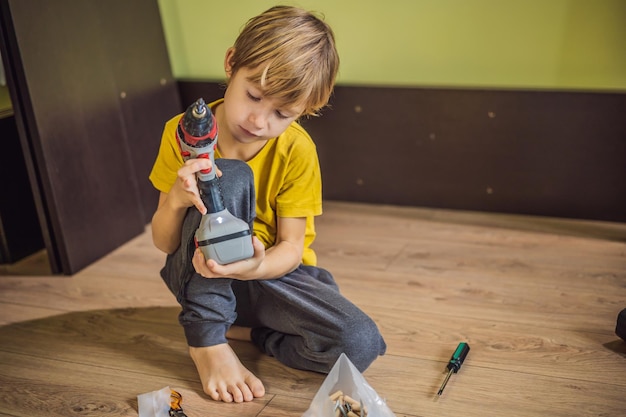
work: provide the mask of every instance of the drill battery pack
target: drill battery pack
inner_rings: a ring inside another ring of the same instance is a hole
[[[615,333],[618,336],[625,341],[626,341],[626,309],[623,309],[618,315]]]

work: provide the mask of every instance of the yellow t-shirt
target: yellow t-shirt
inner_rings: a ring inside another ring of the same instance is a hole
[[[256,216],[253,226],[254,233],[267,248],[274,246],[276,235],[277,217],[306,217],[306,230],[302,262],[306,265],[316,265],[316,254],[310,247],[315,237],[314,216],[322,214],[321,175],[316,147],[308,133],[297,123],[293,122],[283,134],[269,140],[257,155],[247,162],[253,171],[256,195]],[[156,189],[168,193],[176,180],[178,169],[184,164],[176,139],[176,128],[181,115],[177,115],[166,123],[157,157],[149,178]],[[220,99],[208,105],[213,109],[224,101]],[[215,158],[220,158],[219,149],[215,150]]]

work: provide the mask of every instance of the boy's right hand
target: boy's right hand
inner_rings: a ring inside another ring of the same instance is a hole
[[[200,196],[197,184],[196,173],[202,170],[208,169],[212,167],[211,160],[204,158],[190,159],[177,171],[177,179],[169,193],[169,198],[173,198],[175,203],[181,207],[185,208],[195,206],[202,215],[206,214],[207,210]],[[221,172],[216,166],[216,174],[221,177]]]
[[[172,254],[180,245],[180,238],[185,214],[189,207],[195,206],[202,215],[206,214],[207,210],[200,196],[196,175],[198,171],[211,168],[211,159],[200,158],[187,160],[177,171],[177,177],[169,192],[161,192],[157,209],[152,217],[152,232],[154,245],[165,253]],[[223,174],[216,167],[216,173],[218,177]]]

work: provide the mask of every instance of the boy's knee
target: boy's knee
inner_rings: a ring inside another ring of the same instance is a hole
[[[384,354],[386,349],[386,345],[375,322],[364,315],[353,322],[347,327],[350,331],[345,331],[340,335],[338,339],[341,349],[360,372],[365,371],[373,362],[377,357]]]
[[[239,160],[225,159],[217,159],[216,163],[218,167],[222,172],[220,179],[220,186],[222,199],[225,206],[234,216],[243,220],[252,227],[252,223],[256,215],[256,203],[253,172],[247,163]]]
[[[227,159],[221,158],[214,161],[222,173],[222,177],[231,181],[239,181],[243,183],[247,183],[249,179],[253,178],[253,173],[251,169],[247,163],[243,161],[234,159]]]

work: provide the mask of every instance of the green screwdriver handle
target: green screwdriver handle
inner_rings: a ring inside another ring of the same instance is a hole
[[[461,342],[456,349],[451,358],[447,366],[447,369],[456,373],[459,371],[470,349],[469,345],[465,342]]]

